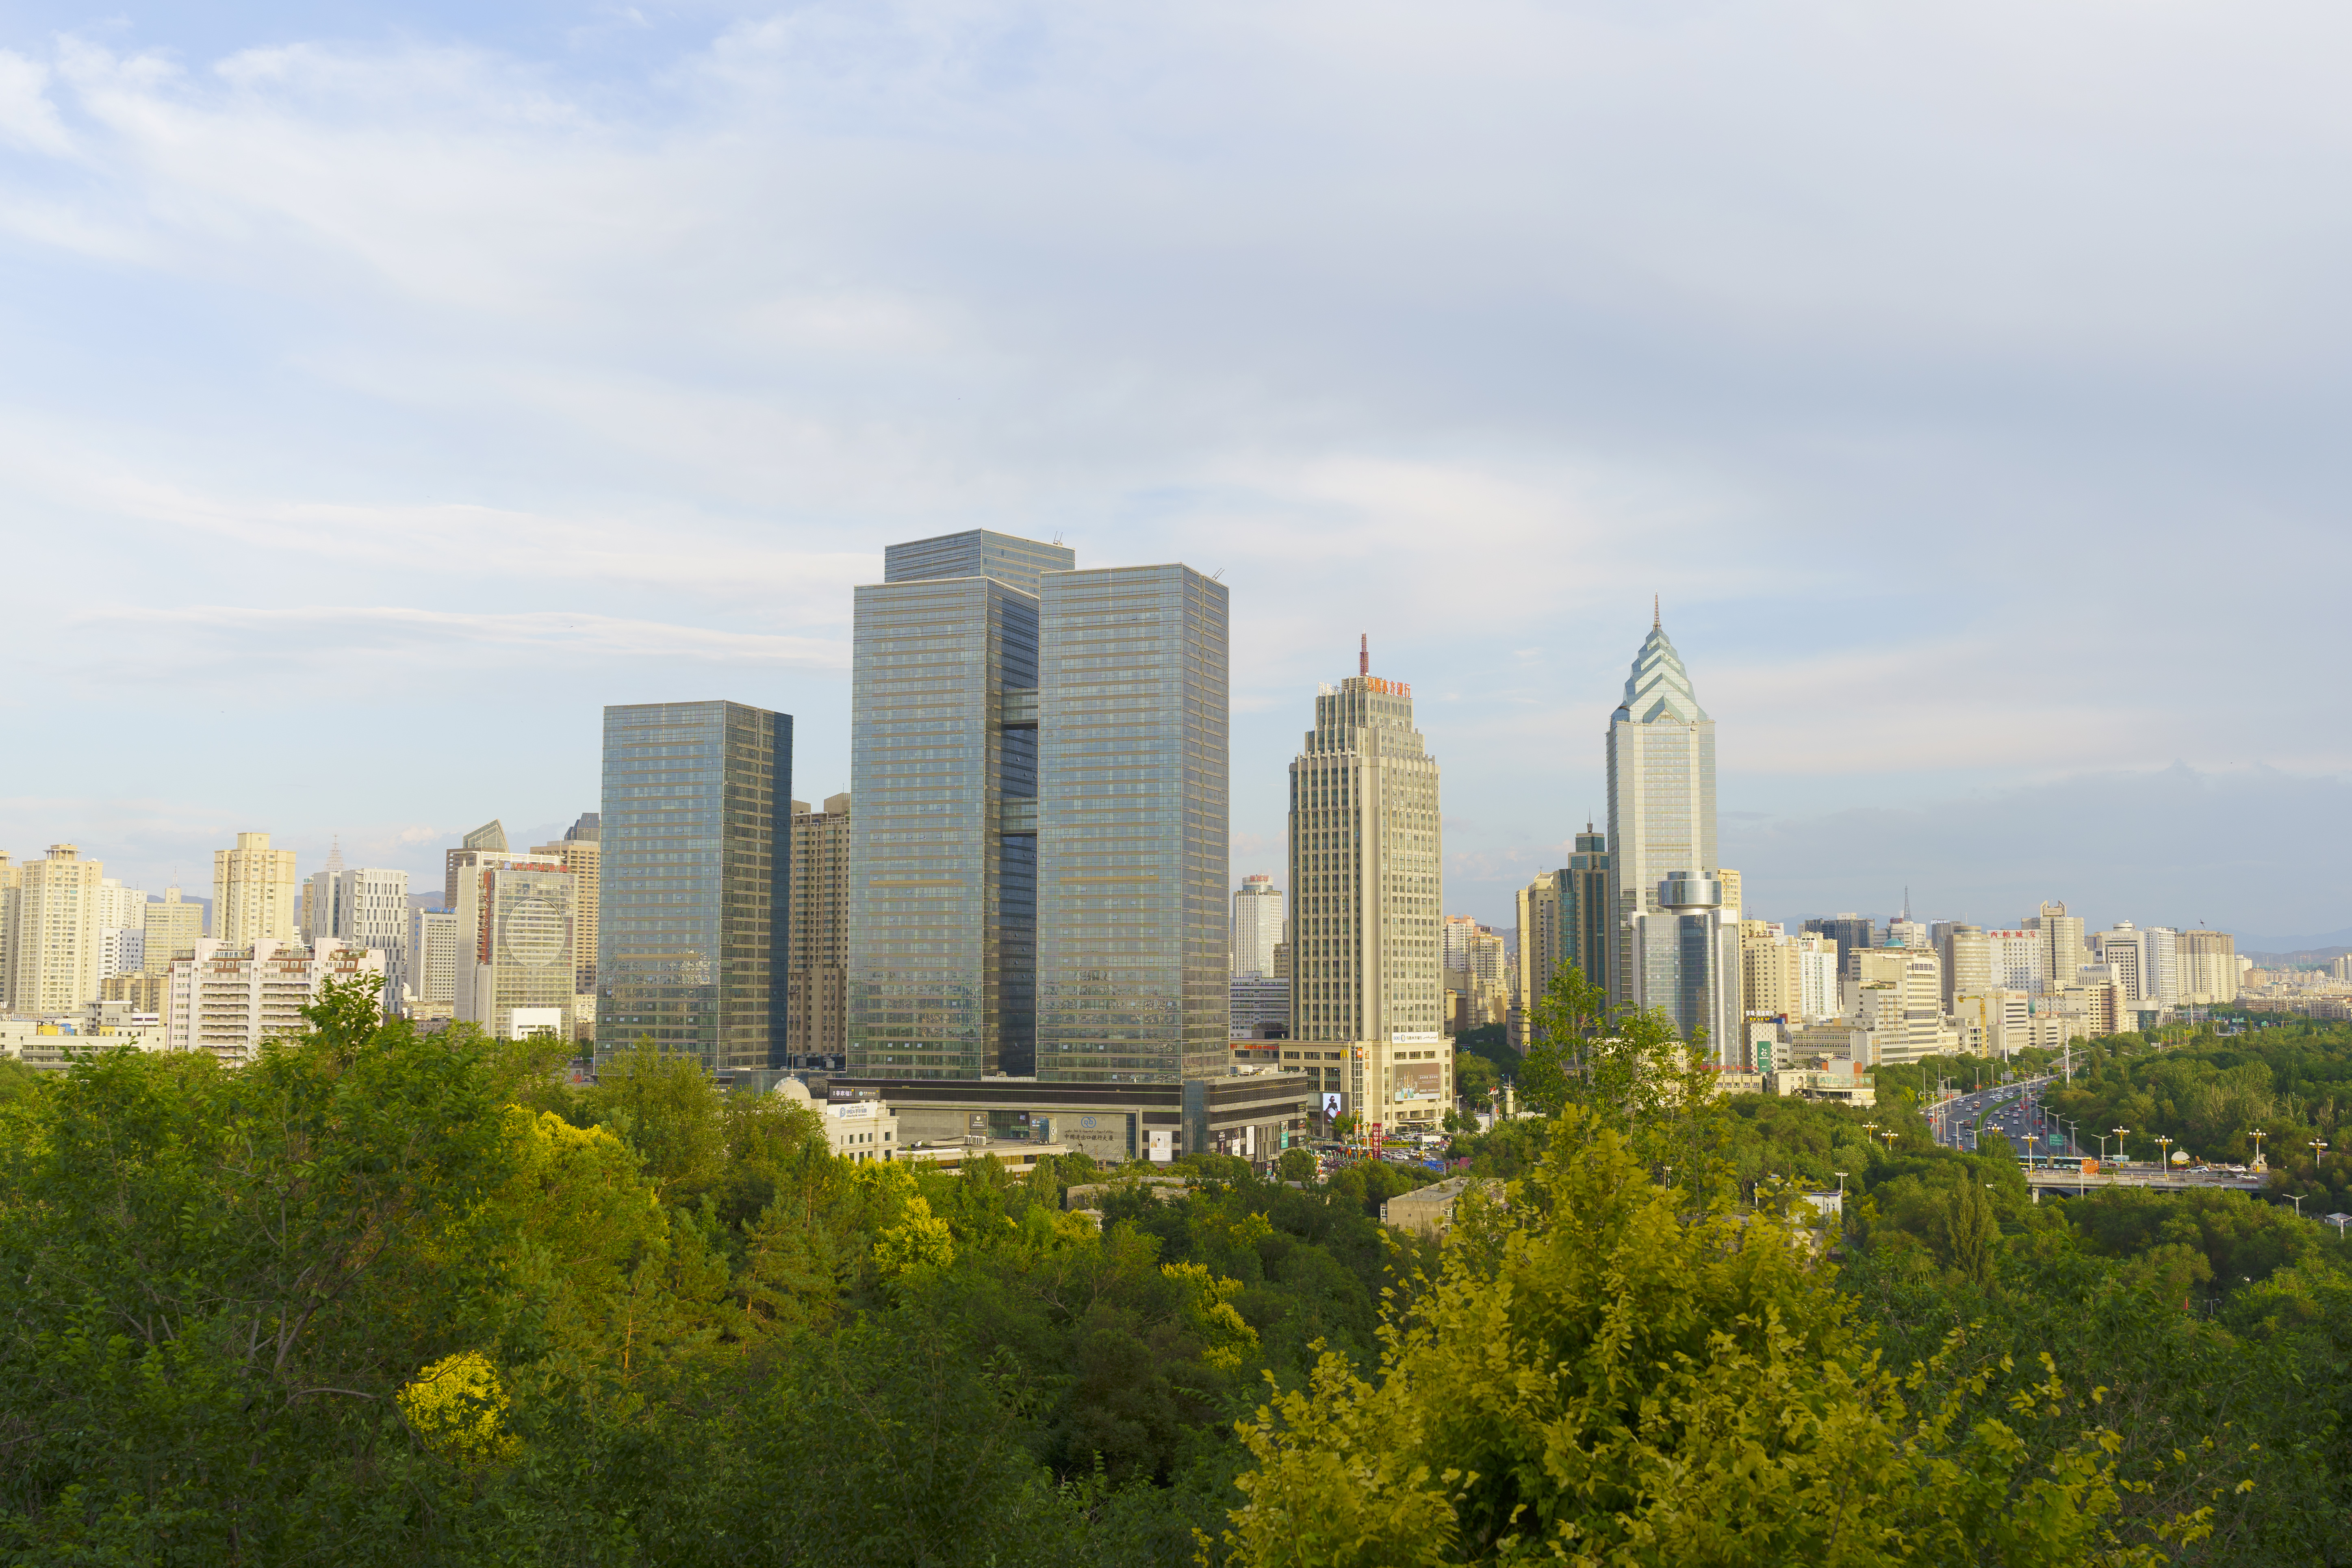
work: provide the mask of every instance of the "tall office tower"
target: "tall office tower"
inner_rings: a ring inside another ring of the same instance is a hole
[[[409,964],[404,1007],[408,1016],[419,1019],[454,1018],[460,963],[458,917],[455,912],[415,909],[412,913],[407,947]]]
[[[16,905],[21,885],[21,868],[14,863],[9,854],[0,850],[0,1016],[12,1011],[9,990],[13,967],[11,954]]]
[[[1943,1002],[1948,1012],[1955,995],[1963,993],[1979,994],[1994,988],[1992,946],[1982,928],[1960,922],[1943,922],[1943,932],[1936,944],[1942,963]]]
[[[1227,940],[1230,832],[1229,589],[1189,567],[1174,563],[1056,573],[1041,580],[1034,1018],[1034,1075],[1045,1080],[1168,1084],[1225,1075],[1230,1066]]]
[[[584,813],[562,839],[536,847],[530,853],[535,859],[560,865],[574,877],[573,935],[574,952],[572,958],[575,989],[582,994],[593,994],[601,900],[601,835],[599,813]]]
[[[2153,967],[2147,961],[2144,933],[2126,920],[2107,931],[2093,934],[2089,939],[2093,962],[2111,967],[2122,1003],[2155,1005]]]
[[[303,904],[304,942],[314,947],[320,939],[331,939],[351,949],[381,954],[385,988],[384,1004],[388,1010],[398,1006],[403,988],[409,985],[408,959],[411,923],[408,898],[408,873],[402,869],[342,867],[339,847],[330,857],[329,868],[314,874],[307,886]]]
[[[168,887],[161,901],[149,903],[142,911],[143,946],[142,972],[151,977],[167,974],[173,961],[184,953],[192,953],[196,942],[205,938],[205,908],[201,903],[184,901],[181,889],[175,883]]]
[[[99,995],[101,973],[100,911],[103,863],[80,859],[75,845],[51,845],[43,859],[21,866],[9,946],[11,967],[8,986],[11,1011],[34,1016],[77,1012]]]
[[[573,924],[577,881],[572,872],[555,860],[523,860],[471,868],[460,880],[456,922],[459,951],[454,1014],[458,1020],[476,1023],[497,1038],[520,1038],[547,1031],[567,1041],[574,1037],[575,953]]]
[[[791,932],[792,953],[787,998],[789,1065],[810,1065],[806,1058],[839,1057],[846,1051],[851,812],[852,794],[827,796],[821,812],[812,812],[805,802],[792,802]]]
[[[1557,972],[1567,963],[1566,907],[1573,893],[1563,899],[1562,885],[1569,876],[1564,870],[1540,873],[1516,895],[1517,946],[1508,1038],[1514,1048],[1525,1055],[1539,1041],[1535,1014]],[[1454,984],[1449,966],[1448,985]]]
[[[2093,961],[2085,941],[2084,921],[2079,917],[2069,916],[2063,902],[2044,902],[2036,916],[2025,921],[2025,928],[2040,934],[2042,973],[2046,989],[2056,992],[2074,985],[2080,969]]]
[[[1631,940],[1635,916],[1661,910],[1658,888],[1669,877],[1703,879],[1709,884],[1708,896],[1720,900],[1722,885],[1717,879],[1716,739],[1714,723],[1697,703],[1689,676],[1654,609],[1654,626],[1634,659],[1621,705],[1612,715],[1607,739],[1610,890],[1615,951],[1608,985],[1612,1005],[1629,1004],[1642,988]]]
[[[1802,925],[1803,932],[1822,935],[1835,942],[1839,957],[1840,980],[1853,980],[1858,972],[1858,954],[1877,946],[1877,930],[1874,918],[1844,911],[1835,916],[1807,919]]]
[[[2042,933],[2029,930],[1996,930],[1986,932],[1992,988],[2038,994],[2043,990],[2045,979]]]
[[[1784,1016],[1795,1022],[1802,1019],[1801,983],[1796,944],[1778,923],[1742,919],[1738,924],[1741,961],[1743,1012],[1749,1016]]]
[[[884,584],[858,587],[855,603],[854,664],[848,1053],[852,1072],[898,1078],[964,1078],[1034,1074],[1038,831],[1039,594],[1045,574],[1074,568],[1074,551],[979,530],[888,547]]]
[[[783,1055],[788,972],[792,718],[732,701],[613,705],[604,710],[601,894],[596,1048],[599,1058],[648,1038],[664,1052],[692,1056],[711,1071],[768,1068]]]
[[[1575,963],[1589,982],[1606,987],[1610,968],[1610,945],[1614,925],[1610,880],[1612,860],[1607,837],[1588,822],[1586,829],[1573,837],[1573,849],[1559,882],[1564,958]]]
[[[1293,1039],[1350,1044],[1342,1110],[1385,1127],[1426,1122],[1451,1096],[1451,1055],[1444,1044],[1440,771],[1414,724],[1410,686],[1369,676],[1367,656],[1360,656],[1360,675],[1322,689],[1315,702],[1316,723],[1290,770],[1289,884],[1292,890]]]
[[[344,868],[338,836],[331,839],[331,850],[324,868],[314,873],[305,885],[300,901],[299,924],[302,942],[307,945],[320,936],[339,936],[340,914],[337,907],[338,881]]]
[[[1280,940],[1284,922],[1284,897],[1268,874],[1249,875],[1233,895],[1230,951],[1231,973],[1234,975],[1273,975],[1274,949]]]
[[[1839,1016],[1843,1004],[1840,957],[1836,939],[1811,931],[1793,937],[1799,1012],[1807,1023]]]
[[[2179,1005],[2179,932],[2174,927],[2153,927],[2143,930],[2143,941],[2149,986],[2148,1000],[2155,1005],[2168,1007]]]
[[[1935,944],[1926,925],[1905,915],[1889,919],[1885,946],[1917,949],[1933,948]]]
[[[1649,897],[1654,908],[1635,908],[1620,931],[1632,962],[1630,1005],[1638,1011],[1661,1011],[1685,1041],[1701,1043],[1711,1058],[1726,1066],[1739,1066],[1746,1043],[1743,1026],[1742,970],[1738,910],[1723,906],[1721,883],[1714,878],[1684,872],[1664,878]]]
[[[2237,998],[2241,971],[2231,934],[2199,929],[2179,931],[2176,941],[2182,1003],[2196,1005],[2223,1005]]]
[[[291,942],[296,939],[297,874],[295,851],[272,849],[268,833],[239,832],[235,847],[215,852],[212,937],[231,948],[246,948],[257,940]]]
[[[1943,1021],[1941,962],[1924,942],[1918,946],[1906,943],[1858,954],[1860,974],[1854,983],[1856,1026],[1871,1031],[1877,1040],[1873,1059],[1906,1063],[1957,1047],[1958,1040]]]
[[[1736,913],[1743,909],[1742,899],[1742,877],[1737,869],[1718,868],[1712,873],[1721,885],[1724,909]]]
[[[464,836],[460,845],[445,851],[444,911],[455,913],[461,880],[468,872],[482,866],[507,864],[519,858],[509,847],[501,821],[494,818]]]

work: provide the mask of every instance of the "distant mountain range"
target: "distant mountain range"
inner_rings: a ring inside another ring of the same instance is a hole
[[[2280,938],[2240,937],[2237,942],[2238,953],[2265,966],[2299,963],[2324,963],[2352,952],[2352,928],[2314,935]]]

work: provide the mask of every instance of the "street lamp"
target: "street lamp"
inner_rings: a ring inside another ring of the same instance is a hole
[[[2034,1168],[2032,1146],[2035,1141],[2035,1135],[2030,1132],[2022,1135],[2028,1145],[2028,1162],[2029,1171]]]
[[[2265,1169],[2260,1142],[2266,1134],[2263,1130],[2252,1130],[2252,1136],[2254,1144],[2253,1169]]]
[[[2309,1142],[2311,1146],[2315,1148],[2315,1166],[2316,1172],[2324,1165],[2324,1154],[2328,1145],[2323,1141],[2314,1140]]]
[[[2168,1152],[2169,1146],[2173,1141],[2168,1137],[2160,1135],[2155,1140],[2159,1145],[2159,1173],[2169,1170]]]
[[[1842,1199],[1845,1190],[1845,1182],[1848,1173],[1842,1171],[1832,1172],[1840,1180],[1839,1193]]]
[[[2119,1163],[2128,1163],[2127,1152],[2124,1140],[2130,1130],[2117,1126],[2110,1131],[2118,1138],[2117,1159]]]
[[[2352,1224],[2352,1214],[2336,1213],[2322,1216],[2326,1222],[2336,1224],[2339,1231],[2339,1242],[2345,1237],[2347,1224]]]

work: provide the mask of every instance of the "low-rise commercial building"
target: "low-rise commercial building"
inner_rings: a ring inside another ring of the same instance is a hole
[[[1307,1134],[1307,1120],[1317,1092],[1313,1080],[1299,1072],[1258,1072],[1162,1084],[1095,1084],[1020,1079],[918,1079],[835,1076],[827,1082],[828,1094],[842,1101],[867,1099],[887,1102],[898,1120],[898,1146],[953,1145],[976,1138],[995,1144],[1059,1145],[1110,1165],[1137,1160],[1163,1162],[1197,1152],[1235,1155],[1265,1166]]]

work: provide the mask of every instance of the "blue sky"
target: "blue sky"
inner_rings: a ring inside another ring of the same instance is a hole
[[[2285,937],[2352,927],[2343,679],[2352,104],[2339,89],[2352,18],[2323,5],[1069,4],[89,7],[0,2],[0,547],[13,635],[0,696],[0,849],[72,840],[140,885],[205,881],[211,850],[241,827],[436,875],[439,847],[484,817],[551,831],[593,804],[600,704],[724,695],[795,714],[799,795],[845,788],[848,597],[889,542],[978,524],[1069,541],[1090,564],[1184,559],[1234,587],[1234,874],[1278,867],[1283,779],[1318,681],[1346,674],[1367,630],[1377,672],[1412,681],[1444,778],[1450,909],[1507,922],[1510,893],[1601,805],[1601,738],[1655,593],[1720,732],[1724,853],[1767,916],[1894,908],[2007,924],[2054,896],[2088,914]]]

